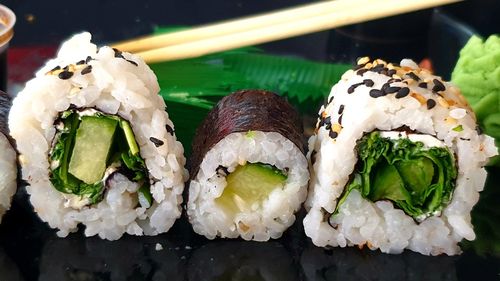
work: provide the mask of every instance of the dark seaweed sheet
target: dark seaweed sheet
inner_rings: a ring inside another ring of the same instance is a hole
[[[3,133],[4,135],[8,135],[8,122],[7,124],[8,118],[8,114],[12,103],[10,98],[5,92],[1,91],[0,92],[0,133]]]
[[[196,132],[192,146],[192,155],[190,161],[190,172],[191,178],[194,178],[198,172],[199,167],[205,155],[212,147],[229,134],[237,132],[257,131],[272,132],[277,132],[294,143],[303,153],[305,150],[305,146],[303,138],[303,129],[301,120],[297,112],[285,98],[281,97],[274,93],[263,90],[242,90],[227,96],[220,100],[217,104],[208,114],[206,118]]]

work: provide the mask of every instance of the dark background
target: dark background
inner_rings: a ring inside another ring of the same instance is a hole
[[[230,265],[229,273],[261,271],[271,272],[268,280],[499,280],[500,259],[476,255],[472,250],[467,250],[463,255],[454,257],[429,257],[406,251],[401,255],[388,255],[355,248],[327,250],[315,247],[304,237],[300,216],[292,228],[279,240],[266,243],[246,243],[223,240],[209,241],[193,233],[185,217],[179,220],[169,233],[153,237],[126,237],[114,242],[103,241],[96,237],[84,238],[82,231],[63,239],[56,238],[54,231],[38,219],[27,202],[26,194],[18,191],[10,212],[6,214],[0,228],[0,280],[209,280],[208,274],[215,271],[220,264]],[[61,42],[73,34],[82,31],[90,31],[98,44],[105,44],[151,33],[158,26],[185,26],[203,24],[313,2],[294,0],[272,0],[208,1],[196,0],[174,1],[86,0],[82,1],[40,0],[9,0],[1,2],[17,14],[15,33],[9,52],[9,74],[12,82],[19,86],[31,78],[32,74],[54,51]],[[448,76],[459,50],[470,34],[475,33],[484,36],[500,32],[500,0],[472,0],[440,8],[336,29],[264,45],[265,50],[276,53],[296,55],[317,60],[352,62],[357,56],[371,55],[393,60],[410,57],[420,60],[429,56],[436,61],[437,73]],[[497,175],[490,180],[490,186],[496,186],[499,180]],[[165,250],[155,251],[156,243],[161,243]],[[459,28],[458,24],[465,24],[465,29]]]

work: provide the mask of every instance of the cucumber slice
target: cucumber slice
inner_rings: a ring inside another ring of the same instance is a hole
[[[218,205],[233,213],[245,211],[250,211],[255,203],[261,204],[269,195],[274,190],[278,188],[282,188],[287,180],[287,176],[281,171],[273,166],[260,163],[249,163],[242,166],[238,166],[235,170],[226,177],[227,185],[220,197],[215,200]]]
[[[71,174],[85,183],[89,184],[93,184],[100,181],[103,177],[106,167],[108,156],[113,142],[113,138],[118,124],[117,120],[110,118],[94,116],[83,116],[79,127],[76,134],[75,143],[68,170]]]

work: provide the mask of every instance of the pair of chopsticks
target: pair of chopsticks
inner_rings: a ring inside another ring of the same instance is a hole
[[[202,26],[182,31],[140,38],[114,44],[113,47],[123,51],[131,52],[140,56],[148,63],[190,58],[247,46],[255,45],[329,29],[345,25],[358,23],[385,17],[458,2],[462,0],[335,0],[333,1],[323,1],[312,4],[287,9],[270,13]],[[393,28],[404,28],[404,22],[399,26]]]

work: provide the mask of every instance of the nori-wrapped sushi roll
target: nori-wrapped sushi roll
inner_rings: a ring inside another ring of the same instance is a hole
[[[8,113],[11,106],[11,101],[9,96],[1,90],[0,93],[0,221],[6,211],[10,209],[11,201],[12,197],[16,191],[17,183],[17,177],[16,152],[13,145],[14,143],[12,139],[10,139],[8,132],[7,119]]]
[[[309,176],[302,137],[302,127],[298,114],[286,100],[271,92],[259,90],[246,90],[234,93],[222,99],[212,110],[197,131],[193,144],[193,154],[190,162],[191,168],[191,180],[189,190],[188,215],[195,231],[211,239],[217,236],[231,238],[240,236],[246,240],[266,241],[271,238],[278,238],[295,220],[294,214],[300,207],[306,196]]]

